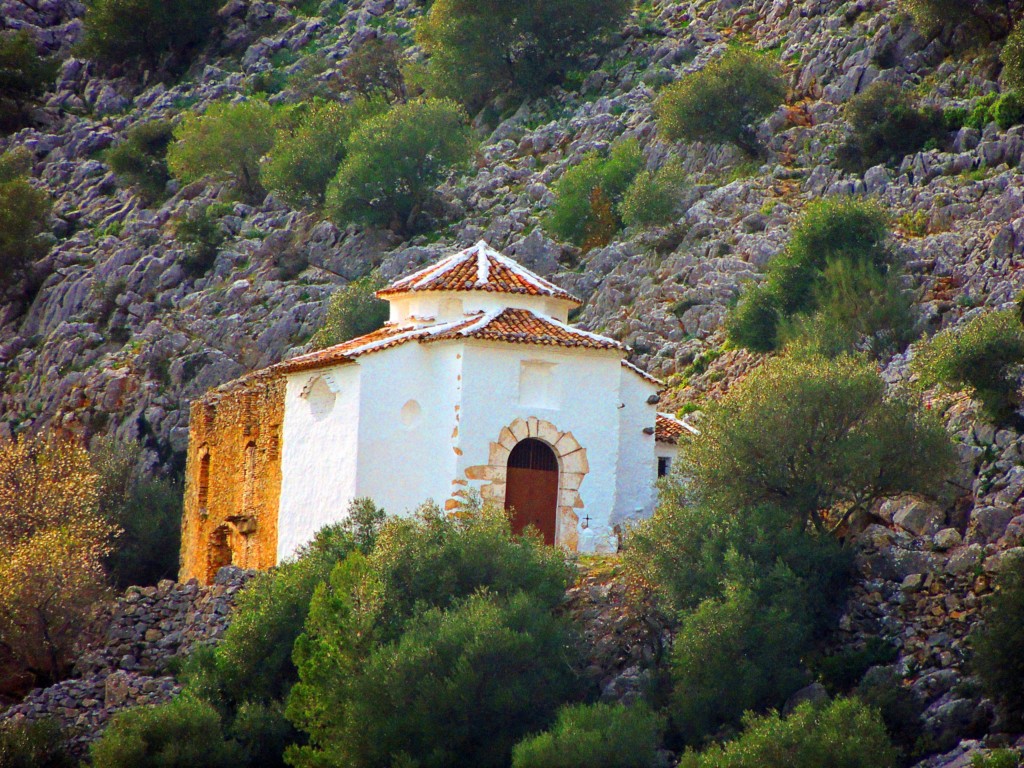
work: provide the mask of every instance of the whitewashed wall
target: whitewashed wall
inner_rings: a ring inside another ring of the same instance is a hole
[[[430,291],[388,297],[390,304],[390,322],[397,323],[413,318],[435,318],[439,321],[457,320],[468,314],[479,312],[489,312],[505,308],[515,308],[528,309],[567,323],[568,313],[574,304],[564,299],[524,294],[497,294],[480,291]]]
[[[620,366],[621,385],[620,400],[623,407],[618,410],[620,424],[619,453],[617,469],[617,492],[615,510],[610,521],[612,525],[621,524],[628,520],[649,516],[653,512],[656,495],[654,483],[657,477],[657,464],[655,456],[655,438],[653,434],[645,434],[644,429],[651,429],[655,426],[657,405],[647,403],[648,397],[658,392],[658,387],[624,366]]]
[[[490,444],[517,418],[537,417],[572,435],[586,450],[589,470],[579,490],[584,506],[577,514],[590,517],[588,533],[579,540],[584,551],[608,541],[613,525],[625,519],[649,514],[653,506],[656,469],[654,438],[643,433],[644,427],[654,427],[655,408],[645,402],[657,387],[621,366],[618,351],[564,349],[469,340],[423,344],[410,343],[361,357],[357,363],[289,376],[285,408],[282,461],[283,480],[279,522],[278,560],[289,557],[322,526],[342,519],[352,498],[367,496],[393,514],[408,514],[428,498],[442,504],[460,487],[452,483],[465,478],[466,468],[488,464]],[[549,366],[549,385],[541,396],[522,401],[521,376],[523,362]],[[328,383],[334,394],[333,406],[326,412],[316,404]]]
[[[319,528],[343,518],[350,500],[355,496],[358,436],[360,424],[360,368],[354,364],[298,374],[289,377],[287,382],[282,437],[282,483],[278,522],[278,562],[291,556],[298,547],[310,541]],[[328,386],[334,395],[334,404],[317,402],[324,386]]]

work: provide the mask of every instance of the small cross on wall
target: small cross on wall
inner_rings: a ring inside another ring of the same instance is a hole
[[[589,515],[585,515],[582,521],[582,528],[585,529],[589,528],[590,517]]]

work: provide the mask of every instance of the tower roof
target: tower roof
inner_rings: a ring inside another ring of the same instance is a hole
[[[378,296],[385,298],[400,294],[425,291],[473,291],[550,297],[567,301],[577,305],[581,303],[579,299],[491,248],[485,241],[481,240],[476,244],[395,282],[378,292]]]

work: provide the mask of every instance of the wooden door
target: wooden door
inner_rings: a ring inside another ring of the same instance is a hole
[[[507,470],[505,508],[513,510],[512,525],[513,532],[520,533],[529,526],[535,527],[542,535],[546,544],[555,545],[556,516],[559,475],[557,461],[553,451],[545,444],[537,440],[527,439],[518,444],[510,455]]]

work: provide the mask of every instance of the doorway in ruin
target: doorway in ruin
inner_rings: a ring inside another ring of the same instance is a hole
[[[220,525],[211,535],[208,551],[207,583],[212,583],[219,569],[233,563],[233,552],[231,548],[231,531],[228,525]]]
[[[535,438],[527,438],[515,445],[508,457],[506,483],[505,510],[512,510],[512,528],[514,533],[520,533],[529,526],[533,526],[541,533],[546,544],[555,545],[559,483],[559,469],[557,456],[550,446]]]

